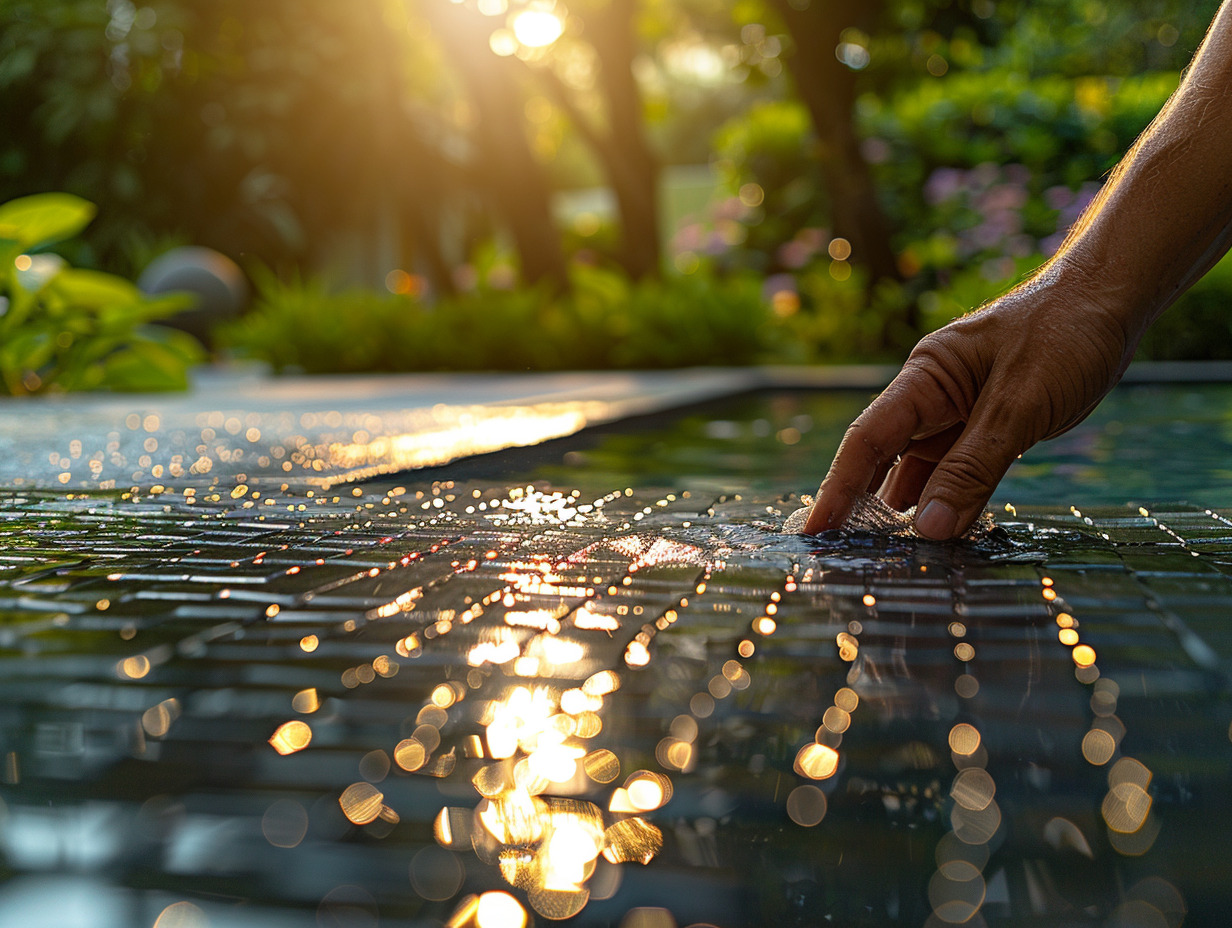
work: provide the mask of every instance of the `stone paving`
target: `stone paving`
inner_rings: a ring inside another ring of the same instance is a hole
[[[766,382],[766,376],[754,369],[700,369],[687,371],[581,374],[344,376],[271,378],[254,373],[205,372],[190,393],[169,395],[57,397],[35,400],[0,402],[0,485],[110,489],[152,485],[201,487],[221,482],[325,487],[423,467],[438,466],[463,457],[511,447],[533,445],[596,425],[752,389]],[[883,370],[853,371],[856,379],[877,381]]]

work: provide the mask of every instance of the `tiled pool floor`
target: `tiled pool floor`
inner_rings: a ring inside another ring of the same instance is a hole
[[[773,531],[798,500],[636,487],[583,496],[569,487],[436,483],[372,490],[284,491],[221,484],[187,497],[176,493],[4,491],[0,505],[0,926],[517,926],[520,919],[645,928],[696,925],[1217,925],[1232,908],[1225,843],[1231,813],[1232,517],[1196,507],[1047,509],[1001,513],[997,536],[974,548],[863,536],[809,540]]]

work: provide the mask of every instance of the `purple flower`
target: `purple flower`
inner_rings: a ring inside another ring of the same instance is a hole
[[[777,252],[777,258],[780,264],[788,268],[797,269],[803,267],[817,251],[797,238],[780,246]]]
[[[1028,199],[1028,193],[1024,187],[1006,183],[994,186],[985,191],[977,200],[977,207],[982,211],[989,213],[993,211],[1012,210],[1019,210],[1025,205]]]
[[[1051,208],[1057,210],[1063,209],[1071,204],[1075,198],[1075,193],[1068,187],[1064,185],[1056,185],[1045,190],[1043,196],[1045,203]]]
[[[773,298],[775,294],[785,292],[798,293],[796,278],[790,274],[775,274],[767,277],[763,284],[763,297],[768,300]]]
[[[925,182],[923,190],[924,196],[929,205],[936,206],[953,198],[966,186],[966,172],[952,168],[942,167],[934,170]]]

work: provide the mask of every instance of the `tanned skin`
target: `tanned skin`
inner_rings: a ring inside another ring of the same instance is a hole
[[[970,527],[1015,459],[1035,443],[1068,430],[1085,418],[1121,377],[1145,331],[1172,302],[1221,258],[1232,241],[1232,0],[1225,0],[1176,92],[1124,158],[1054,257],[1016,289],[920,340],[896,378],[850,426],[822,483],[805,529],[810,534],[843,526],[856,497],[874,491],[896,509],[919,505],[914,527],[921,536],[941,540],[957,538]]]

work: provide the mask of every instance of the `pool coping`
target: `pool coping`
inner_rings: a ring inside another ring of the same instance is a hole
[[[311,450],[318,461],[330,456],[324,469],[294,476],[311,485],[327,486],[445,465],[465,458],[511,448],[533,446],[591,428],[765,389],[838,389],[876,392],[889,383],[899,368],[895,365],[768,366],[631,371],[276,376],[252,366],[206,368],[196,372],[189,391],[178,394],[79,394],[0,400],[0,485],[89,487],[104,481],[98,469],[84,473],[91,457],[125,458],[109,477],[114,486],[162,483],[161,469],[139,447],[153,434],[164,457],[171,437],[178,435],[183,456],[198,443],[197,433],[221,432],[223,420],[257,424],[266,444],[282,442]],[[1125,373],[1126,383],[1232,383],[1232,362],[1138,362]],[[228,480],[276,482],[288,480],[284,466],[253,467],[259,448],[244,443],[237,427],[230,446],[248,451],[245,462],[218,466],[205,479],[214,484]],[[148,461],[135,470],[129,462]],[[153,429],[133,423],[158,423]]]

